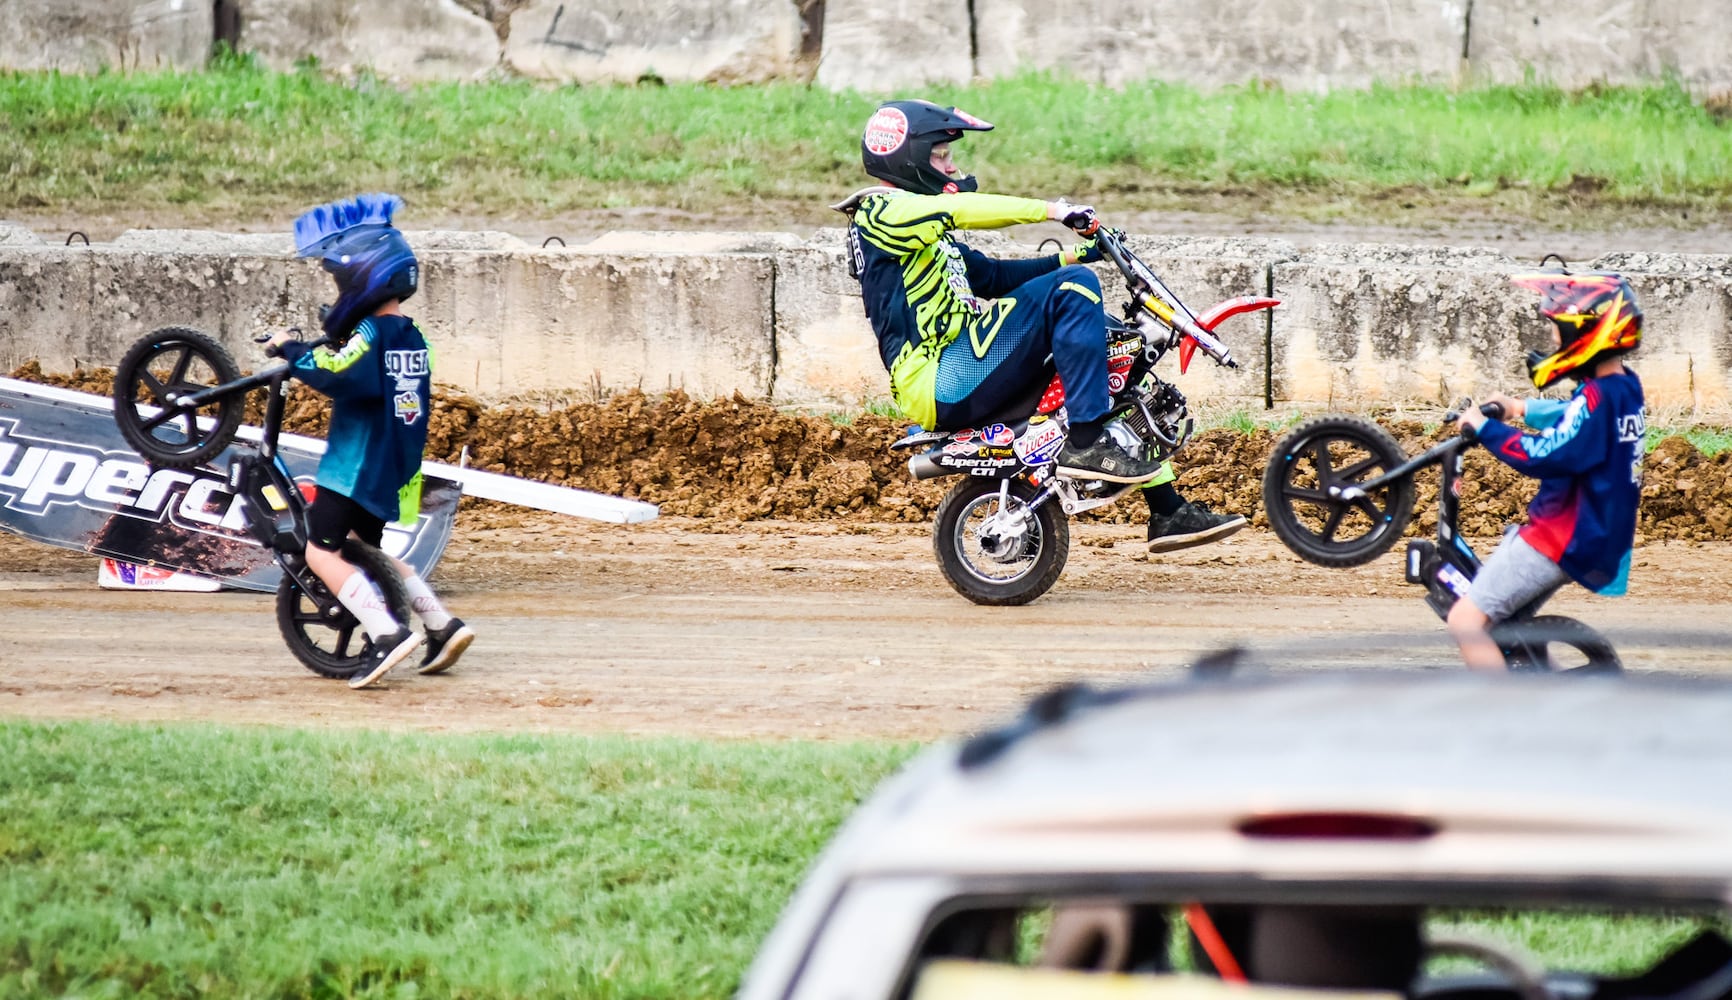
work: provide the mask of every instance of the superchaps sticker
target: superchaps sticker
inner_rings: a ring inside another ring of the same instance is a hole
[[[50,544],[132,562],[218,578],[228,585],[253,590],[275,591],[281,574],[270,554],[246,533],[241,500],[229,490],[225,474],[233,447],[212,464],[193,470],[155,469],[124,444],[105,399],[0,378],[0,529]],[[425,575],[433,568],[449,539],[461,490],[450,480],[425,476],[420,517],[413,526],[388,529],[384,547]],[[282,442],[280,453],[293,478],[311,488],[319,454]]]

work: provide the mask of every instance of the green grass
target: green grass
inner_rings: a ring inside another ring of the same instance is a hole
[[[0,208],[97,211],[118,206],[270,213],[362,189],[395,189],[420,208],[543,215],[598,206],[655,205],[714,211],[777,213],[792,203],[818,205],[863,182],[857,132],[876,99],[793,83],[750,86],[558,86],[520,81],[392,86],[368,76],[332,80],[311,67],[283,74],[233,56],[195,73],[0,73]],[[1382,211],[1412,197],[1474,202],[1568,192],[1603,204],[1732,205],[1732,128],[1674,83],[1573,92],[1537,85],[1475,88],[1388,86],[1314,94],[1252,86],[1207,93],[1154,82],[1114,89],[1037,74],[929,93],[999,123],[997,132],[968,137],[959,154],[994,190],[1083,196],[1124,208],[1212,196],[1305,199],[1326,212],[1347,204]]]
[[[851,809],[915,750],[908,745],[754,744],[534,735],[443,736],[237,728],[0,722],[0,997],[557,997],[703,999],[729,996],[801,874]],[[1440,921],[1518,943],[1557,967],[1625,974],[1652,961],[1705,923],[1694,917],[1480,913],[1445,914]]]
[[[557,996],[702,998],[728,995],[802,870],[857,800],[911,752],[902,746],[752,745],[514,736],[441,737],[239,729],[0,723],[0,996]]]
[[[1732,450],[1732,429],[1703,427],[1689,427],[1676,429],[1650,428],[1644,442],[1646,451],[1652,451],[1664,440],[1670,437],[1682,437],[1691,444],[1706,457],[1713,457]]]

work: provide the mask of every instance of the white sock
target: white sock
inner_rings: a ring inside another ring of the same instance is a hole
[[[411,600],[413,610],[421,619],[428,629],[439,629],[448,624],[452,618],[425,581],[416,574],[411,573],[404,576],[404,582]]]
[[[341,588],[337,596],[341,604],[355,616],[368,636],[374,639],[380,639],[397,631],[401,626],[392,615],[380,591],[364,572],[357,570],[350,575]]]

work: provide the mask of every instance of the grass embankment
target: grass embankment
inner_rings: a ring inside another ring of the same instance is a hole
[[[0,981],[0,996],[497,997],[657,998],[699,1000],[728,996],[804,869],[852,807],[913,751],[907,746],[713,743],[540,736],[456,736],[14,722],[0,728]],[[1467,925],[1531,945],[1540,956],[1565,966],[1623,972],[1650,961],[1691,931],[1691,919],[1507,918],[1478,914]]]
[[[0,724],[0,971],[0,996],[541,996],[706,998],[727,996],[800,873],[848,809],[909,752],[897,747],[782,744],[771,746],[513,736],[442,737],[145,726]]]
[[[599,207],[658,206],[710,212],[813,210],[859,184],[858,131],[877,99],[790,83],[731,88],[696,85],[560,86],[519,81],[394,86],[369,77],[334,80],[311,68],[283,74],[232,57],[201,73],[0,73],[0,212],[177,209],[193,219],[272,217],[354,190],[382,188],[406,194],[417,209],[536,217]],[[1732,205],[1732,127],[1675,84],[1569,92],[1538,84],[1467,89],[1409,86],[1313,94],[1247,86],[1209,93],[1158,82],[1113,89],[1031,74],[968,87],[935,87],[925,96],[959,104],[1001,125],[994,134],[967,138],[959,158],[998,191],[1084,197],[1114,209],[1229,206],[1386,221],[1414,212],[1445,220],[1466,210],[1557,219],[1558,212],[1683,213]]]

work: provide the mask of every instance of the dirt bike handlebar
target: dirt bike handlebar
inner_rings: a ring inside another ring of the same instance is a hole
[[[1234,368],[1239,367],[1229,347],[1201,325],[1194,314],[1125,243],[1125,233],[1121,230],[1101,225],[1095,238],[1104,256],[1111,260],[1125,276],[1144,309],[1169,326],[1177,335],[1176,340],[1188,337],[1207,354],[1223,366]]]

